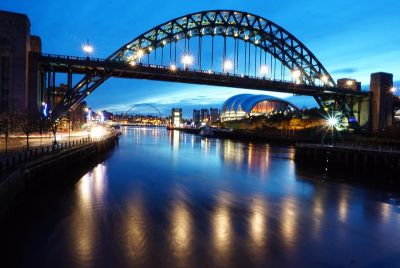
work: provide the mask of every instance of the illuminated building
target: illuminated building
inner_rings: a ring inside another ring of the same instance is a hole
[[[221,121],[228,121],[239,120],[247,118],[251,116],[258,116],[284,112],[297,110],[297,107],[290,103],[286,101],[272,96],[264,95],[240,94],[232,97],[225,101],[222,108],[221,113]]]
[[[175,127],[179,127],[181,126],[183,121],[182,118],[182,109],[180,108],[173,108],[171,114],[171,125]]]

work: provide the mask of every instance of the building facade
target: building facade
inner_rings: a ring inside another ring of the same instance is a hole
[[[393,87],[393,74],[380,72],[371,74],[370,90],[372,94],[371,105],[371,118],[372,132],[377,133],[375,132],[383,131],[387,128],[392,126],[393,118],[394,117],[393,110],[393,93],[391,90]]]
[[[180,108],[173,108],[171,112],[171,123],[170,121],[171,126],[176,127],[180,127],[183,123],[182,113],[182,109]]]
[[[36,71],[32,70],[34,64],[30,62],[30,52],[41,52],[41,41],[39,37],[30,34],[30,23],[29,19],[26,15],[10,12],[0,11],[0,113],[8,113],[16,111],[27,111],[30,113],[36,113],[40,111],[41,104],[42,100],[38,91]]]

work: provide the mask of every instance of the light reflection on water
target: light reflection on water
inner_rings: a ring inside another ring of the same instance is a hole
[[[106,179],[106,166],[103,164],[99,164],[91,171],[82,177],[77,185],[76,202],[76,208],[71,215],[70,236],[72,239],[72,243],[76,258],[83,263],[90,263],[95,255],[96,243],[96,236],[98,236],[96,210],[103,208],[105,204],[104,195],[106,191],[107,184]]]
[[[400,250],[396,245],[400,239],[400,223],[399,210],[376,193],[347,185],[323,183],[315,179],[311,180],[298,172],[294,160],[294,148],[207,138],[159,128],[123,128],[123,135],[116,150],[112,156],[82,177],[71,191],[73,197],[68,202],[67,210],[60,200],[59,210],[65,210],[55,221],[56,228],[43,229],[43,237],[37,241],[34,234],[31,242],[40,245],[34,254],[50,254],[39,262],[25,249],[26,260],[38,264],[57,266],[67,258],[77,267],[90,266],[102,267],[119,266],[175,267],[246,266],[279,266],[314,267],[317,263],[329,266],[346,266],[354,259],[360,267],[371,264],[377,266],[385,259],[397,262]]]
[[[223,263],[227,261],[228,255],[230,252],[230,248],[232,244],[232,225],[230,211],[229,207],[230,203],[232,197],[228,194],[223,192],[218,194],[217,199],[217,203],[214,211],[212,215],[212,222],[213,238],[214,250],[219,258],[218,261]]]

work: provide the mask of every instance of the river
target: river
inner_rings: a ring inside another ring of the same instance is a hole
[[[323,180],[321,176],[304,173],[295,168],[293,147],[214,139],[158,128],[124,127],[118,147],[104,160],[66,189],[45,194],[31,201],[23,215],[3,234],[1,251],[3,263],[13,266],[36,267],[400,267],[400,201],[390,194],[352,185]]]

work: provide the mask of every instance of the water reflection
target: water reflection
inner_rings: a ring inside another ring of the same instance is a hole
[[[131,263],[138,266],[146,255],[146,249],[148,248],[148,244],[146,234],[147,226],[146,226],[148,218],[145,212],[146,207],[144,201],[141,191],[134,191],[133,196],[129,201],[126,215],[124,215],[123,232],[122,236],[125,242],[125,253],[129,258]]]
[[[347,190],[345,189],[343,189],[339,197],[338,213],[340,221],[345,222],[346,222],[348,216],[349,204],[349,194]]]
[[[284,199],[283,204],[281,216],[281,224],[282,238],[285,245],[286,250],[293,250],[295,247],[297,239],[298,225],[297,227],[298,217],[298,209],[293,198],[288,197]]]
[[[244,153],[241,147],[241,144],[230,140],[224,140],[223,145],[223,158],[227,163],[232,164],[238,164],[239,166],[242,164],[244,157]]]
[[[193,244],[192,237],[193,230],[192,229],[193,222],[187,206],[184,202],[174,202],[171,215],[171,230],[172,228],[170,240],[172,244],[173,251],[176,257],[184,264],[186,259],[191,253],[191,245]]]
[[[40,215],[46,223],[50,218],[51,228],[44,227],[40,221],[40,236],[36,233],[38,228],[31,228],[33,234],[23,237],[18,246],[29,245],[22,249],[15,250],[14,254],[20,254],[31,266],[40,267],[70,266],[75,267],[162,267],[266,267],[268,263],[273,267],[309,267],[320,263],[326,266],[347,267],[351,259],[355,259],[358,267],[391,267],[391,260],[400,257],[400,250],[397,245],[400,238],[400,212],[396,206],[400,203],[383,194],[378,196],[375,192],[343,184],[321,183],[310,175],[300,175],[293,162],[294,148],[216,139],[204,139],[194,135],[154,128],[123,128],[123,135],[115,152],[110,158],[81,178],[65,199],[61,199]],[[26,219],[26,225],[30,226],[36,219]],[[42,206],[37,206],[32,211],[42,211]],[[38,245],[37,250],[32,250],[31,245]],[[72,260],[72,265],[65,264],[66,260]],[[390,261],[382,264],[381,260]]]
[[[107,186],[106,173],[106,166],[103,164],[98,164],[93,170],[82,177],[77,186],[76,207],[71,217],[72,218],[70,228],[73,250],[75,251],[75,255],[79,260],[80,263],[90,263],[95,255],[94,252],[97,246],[96,241],[98,229],[97,228],[99,213],[98,209],[105,207],[104,200],[104,196],[106,193]]]
[[[266,245],[267,241],[267,209],[266,205],[264,201],[261,197],[256,197],[251,204],[250,211],[251,213],[249,219],[249,232],[253,245],[252,250],[255,256],[262,256],[262,253]]]
[[[229,256],[232,239],[232,228],[231,217],[229,208],[231,197],[228,193],[224,192],[218,194],[216,208],[212,216],[212,223],[213,239],[214,249],[220,259],[219,261],[225,262]]]

